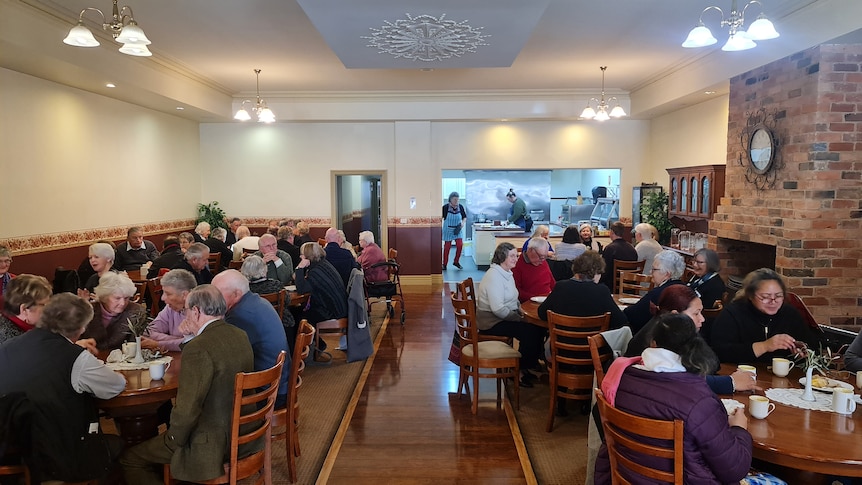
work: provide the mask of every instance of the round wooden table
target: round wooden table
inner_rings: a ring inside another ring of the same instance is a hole
[[[97,400],[98,407],[106,412],[115,422],[121,437],[130,445],[136,444],[158,435],[159,418],[157,414],[158,409],[177,395],[179,374],[181,366],[181,352],[170,352],[169,354],[173,359],[162,380],[154,381],[150,379],[148,369],[117,371],[124,375],[127,381],[125,390],[113,398],[106,400]]]
[[[538,310],[540,303],[529,300],[521,304],[522,311],[524,312],[523,320],[534,325],[544,328],[548,328],[547,321],[541,319],[538,315]],[[613,294],[614,301],[620,306],[627,306],[619,302],[619,297],[628,297],[632,299],[633,295]]]
[[[831,412],[801,409],[772,401],[776,404],[774,412],[763,420],[750,417],[748,429],[753,439],[753,454],[755,458],[791,468],[832,475],[862,477],[862,409],[850,415],[842,415]],[[772,374],[765,364],[757,364],[757,385],[765,390],[769,388],[802,388],[798,379],[804,375],[795,367],[787,377],[778,377]],[[746,412],[751,393],[743,392],[728,396],[746,405]],[[730,374],[736,369],[736,365],[722,364],[721,374]],[[827,397],[826,393],[814,391],[816,395]]]

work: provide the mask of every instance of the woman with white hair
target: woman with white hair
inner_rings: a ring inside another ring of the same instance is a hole
[[[339,237],[340,243],[340,247],[349,251],[355,259],[357,256],[353,244],[348,241],[345,234],[343,230],[338,230],[337,232]]]
[[[144,308],[140,305],[130,301],[136,292],[136,286],[126,274],[106,273],[100,280],[99,284],[95,289],[96,301],[92,303],[94,315],[81,337],[95,339],[97,349],[102,352],[120,348],[123,342],[131,340],[132,335],[127,322],[134,314],[145,314]]]
[[[89,299],[90,295],[98,285],[102,276],[112,271],[115,258],[115,250],[109,243],[94,243],[89,248],[88,258],[90,265],[95,273],[88,278],[84,285],[84,289],[79,291],[79,296],[85,299]]]
[[[268,268],[266,263],[261,256],[253,255],[249,255],[243,262],[240,271],[249,281],[249,290],[256,294],[261,295],[277,293],[283,289],[284,285],[280,280],[267,277]],[[281,316],[283,325],[287,327],[292,327],[296,324],[290,309],[286,308]]]
[[[388,269],[385,265],[373,268],[371,267],[378,263],[385,262],[386,258],[381,248],[375,243],[374,234],[370,231],[363,231],[359,233],[359,244],[362,249],[361,252],[357,258],[357,262],[361,265],[365,276],[365,280],[369,282],[385,281],[389,278]]]
[[[245,249],[257,251],[259,250],[259,243],[260,237],[256,236],[252,236],[248,226],[243,225],[238,227],[236,234],[237,242],[233,244],[231,248],[233,252],[233,261],[243,261],[243,254]]]
[[[601,254],[603,250],[602,244],[593,239],[592,225],[585,223],[579,226],[579,234],[581,239],[581,243],[584,244],[587,250],[592,250],[596,251]]]
[[[639,331],[649,322],[652,317],[651,306],[657,306],[660,295],[669,285],[684,284],[680,279],[685,269],[685,264],[682,256],[675,251],[663,250],[654,257],[652,267],[645,269],[651,271],[654,287],[635,304],[624,309],[624,313],[628,319],[632,333],[635,334]]]
[[[208,239],[211,232],[211,227],[209,223],[203,221],[198,223],[194,231],[195,232],[194,237],[196,242],[204,243]]]
[[[151,349],[160,348],[169,351],[180,351],[180,344],[187,338],[179,328],[181,324],[185,319],[185,305],[189,292],[197,286],[196,280],[193,274],[183,269],[172,269],[163,275],[160,281],[163,291],[161,299],[166,305],[151,323],[148,328],[148,336],[142,339],[142,347]]]

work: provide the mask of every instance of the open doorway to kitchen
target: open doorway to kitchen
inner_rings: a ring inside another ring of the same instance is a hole
[[[385,207],[385,173],[377,172],[332,172],[333,196],[333,226],[344,231],[347,241],[354,245],[358,245],[358,234],[363,231],[370,231],[374,234],[375,240],[381,248],[387,248],[388,243]]]

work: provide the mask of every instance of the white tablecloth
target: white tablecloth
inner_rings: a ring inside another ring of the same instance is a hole
[[[135,363],[123,361],[115,362],[106,362],[106,366],[115,371],[128,370],[135,370],[148,369],[151,364],[162,363],[168,363],[172,361],[173,357],[165,355],[158,358],[146,361],[142,363]]]
[[[804,389],[770,388],[765,391],[765,396],[774,401],[779,403],[804,409],[833,412],[832,405],[832,394],[814,391],[815,401],[806,401],[802,399]]]

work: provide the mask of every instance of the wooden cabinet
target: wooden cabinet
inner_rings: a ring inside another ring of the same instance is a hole
[[[724,194],[725,186],[725,173],[726,165],[707,165],[703,166],[686,167],[667,169],[670,178],[669,185],[670,194],[669,209],[669,216],[689,220],[707,220],[711,219]]]

